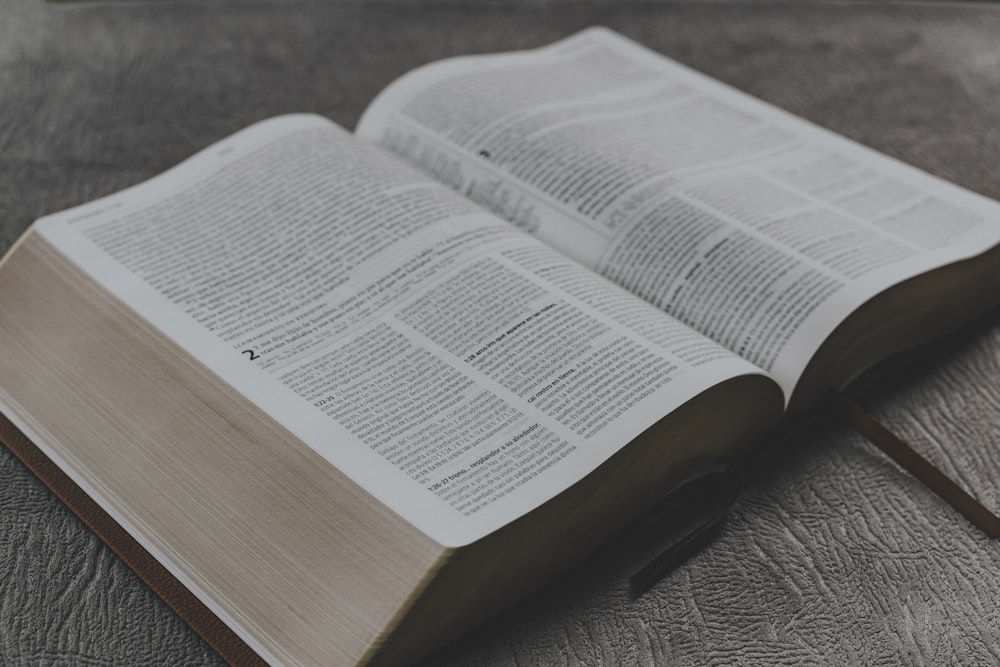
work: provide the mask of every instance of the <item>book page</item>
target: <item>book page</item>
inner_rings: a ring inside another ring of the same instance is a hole
[[[1000,205],[839,137],[651,52],[610,31],[598,27],[537,51],[453,59],[415,70],[388,87],[364,113],[358,135],[379,142],[490,209],[775,375],[789,398],[812,355],[834,328],[861,304],[889,286],[936,267],[978,254],[1000,241]]]
[[[172,170],[130,190],[39,220],[36,231],[106,288],[389,507],[445,546],[460,546],[482,537],[573,484],[674,408],[727,377],[761,371],[372,145],[360,142],[330,122],[314,116],[288,116],[260,123],[211,147]]]

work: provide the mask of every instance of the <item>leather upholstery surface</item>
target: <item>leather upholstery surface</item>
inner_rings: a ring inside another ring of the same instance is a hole
[[[285,112],[315,111],[351,128],[370,99],[393,78],[422,63],[455,54],[539,46],[591,24],[604,24],[717,78],[921,168],[997,199],[1000,194],[1000,5],[979,4],[684,2],[460,2],[456,1],[43,3],[37,0],[0,0],[0,250],[8,247],[33,219],[147,179],[216,140],[259,119]],[[1000,545],[984,537],[858,436],[840,427],[811,423],[789,432],[762,452],[718,541],[634,602],[629,600],[627,577],[662,549],[667,537],[617,551],[612,546],[427,661],[429,665],[1000,664]],[[218,658],[17,461],[0,446],[0,665],[215,664]],[[861,398],[874,414],[995,510],[1000,508],[1000,318],[995,314],[945,343],[892,369]]]

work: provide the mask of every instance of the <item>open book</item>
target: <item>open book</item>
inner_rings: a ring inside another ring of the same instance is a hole
[[[454,59],[418,69],[391,85],[368,107],[355,137],[316,115],[269,119],[231,136],[145,184],[35,222],[0,265],[0,410],[60,469],[265,661],[292,664],[401,663],[416,657],[499,609],[611,535],[622,523],[712,463],[753,455],[751,446],[786,416],[814,404],[828,387],[842,387],[877,361],[943,334],[996,304],[1000,278],[1000,205],[845,140],[673,63],[604,29],[592,29],[538,51]]]

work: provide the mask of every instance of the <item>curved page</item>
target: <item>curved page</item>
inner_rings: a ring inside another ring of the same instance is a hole
[[[452,59],[417,69],[383,91],[362,118],[357,134],[382,144],[566,254],[773,374],[789,398],[809,361],[834,328],[863,302],[890,286],[930,269],[978,254],[1000,242],[1000,206],[817,127],[649,51],[606,29],[594,28],[538,51]]]
[[[123,192],[37,221],[37,232],[120,299],[394,511],[443,545],[460,546],[482,537],[567,488],[671,410],[723,379],[760,370],[373,146],[358,141],[327,120],[306,115],[270,119],[222,141],[161,176]]]

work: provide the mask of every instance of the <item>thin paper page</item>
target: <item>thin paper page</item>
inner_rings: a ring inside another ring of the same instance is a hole
[[[547,48],[530,52],[459,58],[428,66],[403,77],[384,91],[369,108],[358,127],[359,136],[377,141],[560,250],[770,372],[790,396],[807,363],[827,336],[853,310],[880,291],[911,276],[980,253],[1000,241],[1000,205],[876,153],[663,58],[605,29],[591,29]]]
[[[38,231],[104,286],[389,507],[441,543],[456,546],[480,538],[567,488],[676,406],[727,377],[759,370],[383,152],[317,117],[293,116],[265,121],[221,142],[167,173],[133,189],[39,221]]]

